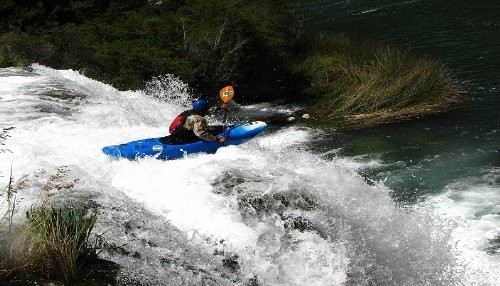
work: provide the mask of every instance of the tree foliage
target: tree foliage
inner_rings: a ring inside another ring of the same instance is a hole
[[[297,32],[298,24],[294,1],[274,0],[184,0],[180,1],[166,0],[4,0],[0,7],[0,66],[36,62],[56,68],[69,68],[83,70],[90,76],[112,84],[121,89],[133,89],[142,87],[145,82],[154,76],[170,73],[174,73],[201,93],[212,93],[225,84],[238,85],[241,92],[249,98],[261,95],[269,89],[276,89],[277,82],[289,77],[286,67],[288,51]]]
[[[0,5],[0,66],[25,65],[36,62],[56,68],[83,70],[88,76],[111,84],[120,89],[136,89],[144,87],[144,83],[158,76],[173,74],[179,77],[203,97],[215,96],[222,85],[236,85],[240,101],[255,101],[282,98],[299,98],[312,99],[313,109],[308,112],[319,118],[337,118],[346,115],[375,113],[383,111],[392,114],[394,110],[407,109],[414,113],[414,106],[437,106],[436,110],[455,102],[454,98],[459,89],[443,66],[432,61],[418,60],[397,49],[380,47],[368,42],[353,42],[344,36],[324,35],[309,35],[300,31],[299,0],[39,0],[3,0]]]

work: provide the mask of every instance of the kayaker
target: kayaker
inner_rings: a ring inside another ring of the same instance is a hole
[[[225,142],[226,137],[217,137],[208,131],[207,122],[204,116],[206,116],[210,109],[209,103],[203,99],[197,99],[192,104],[192,110],[187,110],[178,115],[172,122],[169,127],[170,135],[160,139],[161,142],[165,144],[181,144],[193,142],[201,140],[210,141],[217,141],[222,144]]]

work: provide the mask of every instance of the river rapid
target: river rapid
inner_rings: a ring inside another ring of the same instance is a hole
[[[500,71],[498,67],[500,63],[500,5],[498,1],[490,0],[480,2],[467,0],[449,1],[354,0],[350,1],[306,1],[302,8],[305,14],[304,25],[306,30],[322,32],[343,33],[354,39],[366,39],[388,45],[394,45],[408,50],[411,55],[435,59],[443,63],[450,69],[450,73],[463,87],[464,103],[445,113],[363,130],[339,133],[330,132],[325,140],[313,143],[308,146],[319,153],[323,152],[325,158],[346,157],[352,159],[351,165],[369,181],[382,182],[391,189],[391,197],[402,205],[414,205],[423,202],[432,202],[436,211],[461,221],[455,233],[465,250],[478,250],[494,261],[498,261],[500,242]]]
[[[316,130],[293,124],[283,124],[297,107],[269,104],[242,106],[230,113],[230,122],[254,120],[268,121],[270,127],[265,133],[242,145],[222,148],[215,154],[191,155],[181,160],[165,161],[148,158],[135,161],[110,159],[101,152],[101,147],[144,138],[165,136],[169,122],[191,103],[187,86],[172,76],[157,78],[142,91],[120,91],[72,70],[57,70],[35,64],[28,68],[0,68],[0,212],[6,211],[5,190],[12,173],[18,203],[16,220],[22,220],[24,212],[48,197],[59,204],[84,203],[97,208],[99,215],[94,233],[100,235],[107,249],[99,257],[118,263],[117,285],[498,285],[500,261],[499,250],[500,241],[499,72],[499,9],[495,1],[461,1],[312,1],[304,5],[306,29],[344,32],[353,37],[366,38],[407,48],[416,55],[436,58],[444,62],[465,88],[466,103],[443,114],[357,131]],[[210,118],[211,123],[221,123],[221,114]]]
[[[11,168],[17,191],[19,220],[22,213],[48,196],[58,202],[85,202],[98,207],[99,219],[96,230],[113,250],[101,252],[101,257],[118,263],[121,267],[118,277],[119,284],[169,285],[493,285],[498,279],[498,257],[484,249],[486,230],[467,224],[458,215],[467,207],[439,194],[413,204],[403,205],[396,203],[386,183],[369,180],[358,172],[360,161],[349,156],[331,155],[340,151],[334,148],[327,155],[308,149],[308,142],[325,140],[332,134],[294,125],[271,126],[268,132],[243,145],[222,148],[215,154],[197,154],[181,160],[165,161],[147,158],[136,161],[110,159],[100,151],[103,146],[149,137],[165,135],[168,121],[190,104],[190,98],[185,85],[173,77],[164,77],[150,83],[145,91],[120,91],[70,70],[57,70],[34,64],[30,69],[8,68],[0,70],[0,117],[2,136],[0,159],[1,185],[7,186]],[[264,104],[242,107],[231,115],[231,121],[246,120],[250,113],[254,119],[266,119],[269,114],[288,115],[294,107]],[[2,210],[5,210],[5,194],[1,193]],[[493,197],[496,190],[494,185],[488,185]],[[218,116],[209,119],[213,123],[221,122]]]

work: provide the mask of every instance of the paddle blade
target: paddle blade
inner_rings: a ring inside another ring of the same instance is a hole
[[[227,104],[233,97],[234,95],[234,90],[232,86],[226,86],[220,90],[220,97],[223,102]]]

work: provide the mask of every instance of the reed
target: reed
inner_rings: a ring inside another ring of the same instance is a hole
[[[7,248],[8,250],[7,244],[8,246],[7,239],[7,227],[6,229],[7,222],[6,224],[7,220],[3,215],[0,219],[0,278],[4,277],[5,276],[9,273],[9,269],[7,263]]]
[[[6,241],[7,241],[5,232],[2,225],[0,225],[0,275],[0,279],[6,276],[10,273],[10,271],[6,257],[7,257],[6,252],[5,246],[7,245]]]
[[[6,198],[0,205],[2,211],[0,219],[0,278],[1,278],[9,274],[12,270],[9,268],[8,253],[10,244],[12,240],[13,232],[13,218],[16,211],[17,203],[16,192],[14,188],[14,178],[12,174],[12,166],[11,168],[8,185],[5,192]],[[6,205],[5,212],[3,206]]]
[[[97,258],[96,252],[98,241],[90,241],[90,236],[97,219],[96,209],[90,211],[83,205],[75,205],[63,207],[52,207],[50,197],[44,193],[41,206],[36,209],[32,209],[26,213],[26,219],[20,224],[14,222],[13,218],[18,212],[18,202],[16,197],[19,186],[14,184],[14,179],[11,168],[9,181],[4,194],[4,200],[0,204],[0,283],[9,282],[10,278],[15,277],[19,281],[38,281],[43,282],[56,280],[63,281],[65,285],[72,284],[79,276],[87,258]],[[47,191],[51,180],[57,180],[59,173],[49,178],[49,182],[42,190]]]
[[[58,208],[46,205],[41,208],[27,212],[27,221],[21,228],[18,239],[14,243],[12,249],[13,258],[18,264],[23,266],[27,273],[39,273],[49,278],[58,278],[62,280],[67,284],[71,284],[78,276],[81,268],[86,259],[95,252],[89,240],[90,235],[96,221],[96,216],[95,212],[88,214],[84,207],[68,208]]]
[[[312,95],[316,96],[317,104],[310,110],[316,117],[325,118],[347,118],[354,115],[375,113],[385,111],[386,116],[393,114],[401,114],[402,110],[410,114],[411,110],[419,107],[426,106],[426,110],[444,108],[458,101],[459,85],[450,76],[445,66],[435,61],[427,59],[416,59],[401,49],[392,47],[385,47],[365,41],[355,43],[344,36],[324,35],[316,35],[309,39],[306,47],[310,52],[298,68],[307,74],[310,86],[307,92]]]

